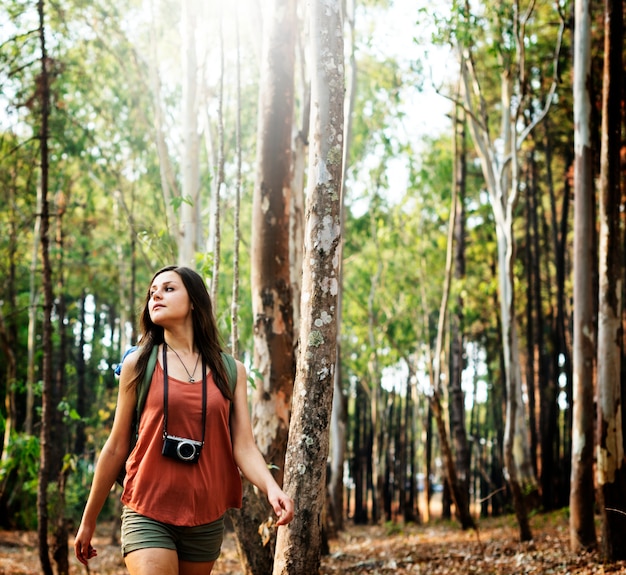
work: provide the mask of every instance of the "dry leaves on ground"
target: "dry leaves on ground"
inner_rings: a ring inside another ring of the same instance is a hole
[[[531,521],[534,541],[520,544],[514,518],[506,517],[481,521],[479,531],[461,531],[455,523],[439,523],[422,526],[414,525],[401,527],[373,526],[350,526],[331,542],[329,555],[323,557],[320,575],[389,575],[427,574],[432,575],[549,575],[553,574],[572,575],[626,574],[626,561],[603,565],[595,553],[575,554],[570,551],[567,518],[563,512],[536,516]],[[35,533],[0,532],[0,575],[39,575],[40,570]],[[101,535],[93,541],[100,555],[91,561],[89,575],[127,575],[117,545],[110,545],[110,537]],[[227,533],[222,554],[213,571],[213,575],[242,575],[233,534]],[[88,573],[72,557],[72,573]]]

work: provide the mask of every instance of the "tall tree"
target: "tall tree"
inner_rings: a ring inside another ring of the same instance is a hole
[[[235,12],[236,44],[236,107],[235,138],[236,172],[234,218],[233,261],[233,275],[231,305],[231,353],[237,358],[239,353],[239,328],[238,324],[239,318],[239,281],[240,243],[241,239],[240,234],[241,195],[242,183],[242,156],[241,133],[241,43],[240,38],[239,11],[238,8]]]
[[[180,221],[178,259],[179,264],[195,268],[195,256],[200,213],[199,202],[199,152],[197,78],[198,68],[196,50],[196,37],[195,33],[198,14],[198,6],[195,0],[182,0],[181,5],[182,9],[181,22],[182,29],[181,36],[183,41],[182,54],[182,69],[183,73],[182,94],[182,120],[184,149],[182,155],[182,201],[180,207]]]
[[[601,159],[599,189],[600,197],[598,338],[597,364],[597,478],[598,504],[602,526],[601,550],[605,560],[610,561],[626,558],[626,549],[623,543],[623,534],[626,527],[626,518],[621,510],[626,509],[626,468],[624,460],[623,404],[621,391],[622,329],[622,299],[621,286],[624,274],[622,257],[624,237],[620,219],[624,208],[620,182],[621,170],[620,163],[622,118],[621,113],[622,98],[623,0],[605,0],[604,60],[603,81]]]
[[[340,201],[342,177],[344,114],[344,56],[341,0],[333,0],[325,3],[313,2],[310,7],[310,27],[312,86],[311,142],[309,159],[300,343],[294,394],[295,399],[286,458],[285,490],[298,502],[298,512],[292,522],[278,531],[274,575],[318,573],[321,559],[321,529],[326,489],[326,469],[329,446],[329,424],[331,415],[337,345],[336,319],[341,255],[341,224]]]
[[[266,13],[272,15],[265,23],[260,86],[257,137],[257,170],[253,201],[251,267],[252,302],[254,321],[254,365],[257,377],[253,403],[252,420],[256,441],[267,462],[274,468],[277,481],[282,484],[291,406],[294,370],[293,327],[289,250],[291,178],[291,141],[294,103],[296,0],[274,0]],[[247,503],[236,517],[236,527],[244,564],[248,572],[263,575],[271,572],[273,545],[264,546],[258,534],[259,525],[271,515],[266,501],[255,495],[251,484],[246,482],[244,488]]]
[[[49,554],[48,531],[49,522],[48,509],[48,488],[53,468],[53,435],[54,413],[56,406],[54,402],[52,363],[52,320],[53,302],[52,273],[50,255],[49,221],[50,216],[48,192],[49,180],[49,156],[50,78],[46,39],[45,4],[44,0],[38,0],[40,59],[41,70],[37,81],[41,119],[39,135],[40,153],[40,244],[43,273],[42,287],[44,295],[42,337],[43,360],[42,375],[43,386],[42,395],[41,448],[37,503],[39,558],[44,575],[52,575],[53,571]]]
[[[594,443],[594,381],[595,334],[593,297],[594,291],[593,278],[595,241],[594,234],[595,220],[591,131],[591,54],[591,0],[575,0],[574,62],[574,142],[575,146],[574,171],[574,230],[573,279],[574,321],[573,330],[573,383],[572,462],[570,496],[570,544],[573,551],[595,547],[593,459]]]
[[[464,529],[475,527],[475,523],[470,513],[469,506],[469,491],[463,488],[464,481],[459,476],[444,418],[441,398],[442,394],[441,383],[444,334],[447,321],[449,299],[453,272],[454,240],[456,229],[458,187],[456,180],[456,170],[453,170],[455,180],[452,187],[453,191],[449,217],[446,257],[445,274],[438,319],[435,348],[432,358],[432,367],[430,371],[432,390],[430,398],[430,406],[437,426],[442,454],[444,462],[444,472],[447,485],[459,519]],[[451,415],[451,425],[463,426],[462,432],[456,429],[457,436],[461,434],[465,435],[465,421],[458,421],[458,391],[454,388],[450,389],[451,401],[450,411]],[[455,113],[454,130],[455,152],[453,161],[458,162],[456,147],[457,131],[457,122]],[[456,444],[461,448],[456,454],[463,457],[463,445]]]
[[[450,319],[450,374],[448,387],[450,420],[450,435],[453,440],[460,504],[465,506],[457,512],[467,527],[473,523],[468,522],[470,497],[470,452],[467,436],[465,416],[465,394],[462,387],[462,374],[464,367],[463,298],[462,291],[457,289],[457,298]],[[450,207],[455,214],[449,225],[455,224],[449,237],[454,256],[452,273],[457,284],[461,284],[465,275],[465,219],[466,147],[465,121],[459,106],[455,106],[453,131],[454,155],[453,185],[455,189],[453,196],[455,204]]]
[[[60,295],[56,298],[54,314],[58,321],[58,351],[56,361],[51,405],[53,405],[53,434],[54,440],[52,445],[54,478],[56,478],[56,491],[50,508],[54,511],[52,519],[54,521],[52,555],[57,566],[57,575],[69,575],[68,538],[68,523],[65,517],[66,492],[65,491],[66,481],[69,474],[69,467],[63,464],[67,442],[67,426],[63,425],[63,411],[59,407],[66,396],[66,369],[68,345],[67,328],[67,316],[64,257],[65,244],[64,240],[63,217],[66,212],[67,204],[67,199],[63,191],[59,191],[56,195],[55,201],[56,211],[56,224],[55,245],[56,271],[55,275],[57,280],[56,291]]]

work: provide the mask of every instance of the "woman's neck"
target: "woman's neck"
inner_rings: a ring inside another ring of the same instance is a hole
[[[164,340],[167,345],[180,353],[187,353],[191,354],[196,352],[193,336],[192,334],[175,333],[167,330],[164,334]]]

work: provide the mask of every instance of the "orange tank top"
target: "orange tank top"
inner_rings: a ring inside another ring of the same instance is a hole
[[[126,465],[127,472],[121,499],[123,504],[143,515],[164,523],[180,526],[194,526],[206,524],[218,519],[230,508],[241,508],[242,488],[241,477],[233,456],[229,424],[230,404],[215,385],[211,374],[207,374],[207,402],[205,443],[197,464],[185,463],[162,455],[163,439],[163,369],[157,361],[141,419],[137,444],[129,456]],[[202,381],[191,384],[170,377],[168,379],[168,434],[200,441],[202,437]]]

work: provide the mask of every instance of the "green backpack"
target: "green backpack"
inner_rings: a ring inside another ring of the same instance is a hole
[[[159,346],[154,345],[148,360],[146,371],[143,380],[139,383],[137,391],[137,400],[136,409],[131,426],[130,444],[129,453],[133,450],[137,442],[140,419],[151,382],[153,373],[156,366]],[[222,358],[226,368],[230,390],[234,394],[237,380],[237,367],[233,356],[222,351]],[[115,481],[122,487],[126,473],[125,465],[124,463]]]

